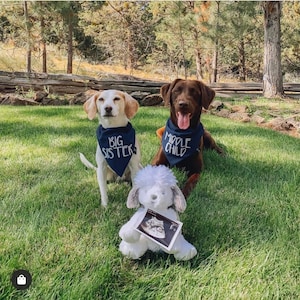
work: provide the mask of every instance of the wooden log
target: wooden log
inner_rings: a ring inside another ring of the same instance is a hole
[[[284,90],[284,91],[299,92],[300,92],[300,83],[285,83],[283,84]]]
[[[145,80],[100,80],[87,76],[83,76],[68,74],[48,74],[42,73],[10,72],[0,71],[0,92],[6,93],[10,93],[19,89],[23,91],[33,90],[36,91],[45,90],[51,93],[64,94],[76,94],[91,89],[97,90],[112,89],[118,89],[130,93],[135,91],[140,92],[147,92],[152,94],[156,94],[160,92],[160,88],[165,82]],[[235,94],[252,93],[262,93],[263,87],[262,83],[246,82],[248,83],[215,83],[208,85],[211,87],[218,93],[231,93]],[[300,83],[284,83],[284,91],[291,93],[300,93]]]

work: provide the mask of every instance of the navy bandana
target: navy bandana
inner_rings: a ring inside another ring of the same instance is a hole
[[[136,154],[135,139],[135,130],[129,122],[126,127],[108,128],[104,128],[100,125],[97,129],[97,138],[101,151],[105,158],[108,164],[111,168],[118,176],[122,177],[123,174],[133,154]]]
[[[162,137],[162,145],[164,153],[165,154],[170,165],[173,166],[179,163],[185,159],[189,157],[199,150],[200,140],[204,133],[203,127],[201,123],[195,128],[188,128],[187,130],[183,130],[174,125],[170,119],[168,119],[164,133]]]

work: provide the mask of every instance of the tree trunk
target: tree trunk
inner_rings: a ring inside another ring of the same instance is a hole
[[[193,34],[194,39],[196,42],[194,53],[195,53],[196,74],[196,76],[197,80],[201,80],[203,79],[202,62],[201,52],[201,48],[199,44],[199,31],[195,28],[194,27]],[[194,3],[191,3],[191,5],[194,5]]]
[[[195,51],[196,70],[196,76],[197,80],[202,80],[203,78],[202,66],[201,61],[201,52],[199,48],[196,48]]]
[[[30,28],[31,26],[28,13],[28,8],[27,1],[24,1],[24,12],[26,29],[27,41],[27,51],[26,68],[28,73],[30,73],[32,71],[31,54],[31,45]]]
[[[278,1],[263,1],[264,19],[264,55],[263,90],[263,95],[268,98],[277,97],[281,97],[284,95],[283,86],[283,82],[281,64],[281,52],[280,37],[281,33],[280,24],[281,10],[282,4]]]
[[[128,55],[128,64],[130,72],[130,75],[133,75],[133,71],[135,66],[134,51],[134,45],[131,32],[128,29],[127,49]]]
[[[46,48],[45,33],[45,22],[44,17],[45,16],[41,15],[40,23],[41,29],[41,35],[42,53],[42,71],[43,73],[47,73],[47,52]],[[40,2],[41,10],[43,7],[44,3],[42,2]]]
[[[68,38],[67,46],[68,44],[68,51],[67,49],[68,55],[67,68],[67,72],[68,74],[72,74],[73,53],[73,14],[70,10],[69,14],[68,23],[68,35],[67,40]]]
[[[246,71],[245,60],[246,62],[245,55],[245,47],[243,38],[241,38],[239,45],[239,81],[243,82],[246,81]]]
[[[44,40],[42,43],[42,71],[43,73],[47,73],[47,53],[46,44]]]
[[[212,68],[213,73],[212,76],[213,74],[212,82],[216,83],[217,81],[217,77],[218,73],[217,68],[218,70],[218,41],[216,41],[214,53],[213,57]]]
[[[219,25],[220,7],[220,1],[216,1],[217,6],[216,27],[215,45],[215,46],[212,65],[213,71],[213,77],[212,82],[216,83],[217,82],[218,68],[218,63],[219,39],[219,32],[218,34],[219,29]]]

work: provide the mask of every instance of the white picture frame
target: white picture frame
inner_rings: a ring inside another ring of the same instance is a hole
[[[177,220],[172,220],[161,214],[148,208],[141,220],[137,225],[135,229],[149,239],[156,243],[160,246],[169,251],[171,250],[177,237],[181,230],[183,223]]]

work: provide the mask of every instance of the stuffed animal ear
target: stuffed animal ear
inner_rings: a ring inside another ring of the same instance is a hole
[[[174,201],[175,209],[179,212],[184,212],[186,208],[186,201],[184,196],[182,192],[178,186],[176,186],[172,188],[174,196]]]
[[[208,109],[210,104],[214,98],[215,96],[215,91],[203,83],[199,81],[200,82],[198,82],[201,93],[202,102],[202,106],[206,109]]]
[[[128,119],[132,119],[135,115],[137,112],[139,108],[139,104],[132,96],[125,92],[124,91],[125,103],[125,113]]]
[[[92,120],[94,119],[97,113],[97,107],[96,103],[98,96],[99,98],[100,93],[97,93],[91,97],[85,102],[83,106],[85,111],[87,114],[89,119]]]
[[[127,207],[130,208],[138,208],[140,205],[138,198],[139,194],[139,189],[135,187],[133,187],[130,191],[127,198]]]

